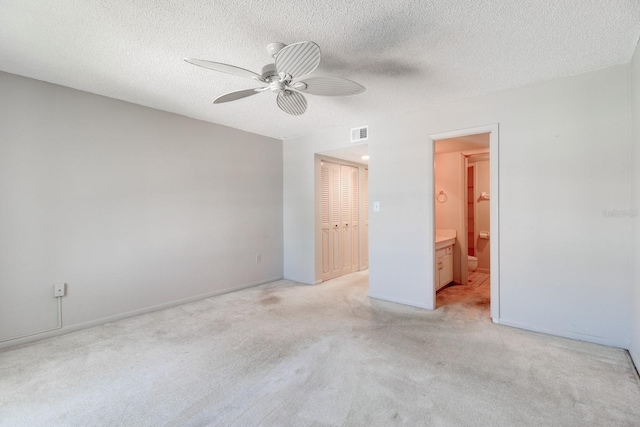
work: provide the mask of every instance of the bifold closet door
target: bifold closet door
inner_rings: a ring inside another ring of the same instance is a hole
[[[326,280],[359,270],[360,251],[359,206],[359,171],[357,167],[321,162],[321,224],[322,246],[322,280]]]
[[[321,207],[322,261],[322,280],[328,280],[342,275],[341,242],[341,216],[340,203],[341,181],[341,173],[339,165],[326,162],[323,162],[321,166]]]
[[[351,171],[352,167],[344,165],[340,165],[341,177],[340,185],[341,195],[340,203],[341,219],[341,231],[340,236],[341,242],[342,274],[347,274],[352,272],[352,244],[353,240],[352,231],[352,198]]]
[[[340,166],[336,164],[330,164],[330,200],[331,230],[329,242],[330,252],[330,264],[331,278],[342,276],[341,259],[342,254],[341,251],[342,244],[340,226],[341,222],[340,199],[341,182],[340,177]]]
[[[350,167],[350,180],[349,184],[351,193],[351,266],[351,272],[359,271],[360,251],[359,206],[359,169],[355,167]]]
[[[330,168],[329,164],[323,162],[321,165],[321,229],[322,251],[322,280],[324,281],[331,278],[330,241],[330,236],[332,232],[330,201]]]
[[[368,207],[369,209],[368,200],[368,169],[365,168],[363,172],[362,183],[361,190],[362,188],[363,206],[363,216],[361,248],[361,267],[364,269],[369,267],[368,235]]]

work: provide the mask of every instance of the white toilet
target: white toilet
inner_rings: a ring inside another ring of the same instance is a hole
[[[470,271],[472,272],[476,270],[478,265],[478,258],[473,256],[468,256],[468,271]]]

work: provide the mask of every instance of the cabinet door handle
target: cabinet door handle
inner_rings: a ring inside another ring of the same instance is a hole
[[[438,269],[440,270],[444,268],[444,264],[442,262],[438,262]]]

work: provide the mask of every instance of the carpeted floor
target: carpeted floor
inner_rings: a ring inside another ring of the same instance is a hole
[[[362,272],[310,287],[282,281],[201,301],[14,348],[0,351],[0,425],[7,426],[179,426],[342,426],[391,426],[395,425],[458,426],[640,426],[640,382],[625,350],[538,334],[492,324],[488,314],[488,294],[442,300],[463,289],[449,288],[438,294],[440,309],[431,312],[367,298],[368,273]]]

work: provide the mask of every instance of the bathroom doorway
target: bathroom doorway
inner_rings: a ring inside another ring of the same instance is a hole
[[[497,125],[430,136],[434,142],[434,282],[435,308],[458,304],[478,309],[487,316],[491,316],[496,322],[499,318],[499,290],[497,230],[497,190],[498,186],[497,167]]]

